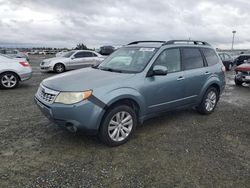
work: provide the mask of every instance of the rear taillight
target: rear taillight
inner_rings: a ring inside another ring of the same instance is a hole
[[[226,70],[225,66],[222,66],[221,69],[225,74]]]
[[[30,66],[28,62],[19,62],[19,64],[20,64],[24,67],[29,67]]]

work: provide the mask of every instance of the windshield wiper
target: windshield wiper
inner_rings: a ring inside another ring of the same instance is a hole
[[[118,70],[110,68],[105,68],[101,67],[103,68],[99,67],[100,70],[106,71],[115,72],[122,73],[122,71],[120,70]]]

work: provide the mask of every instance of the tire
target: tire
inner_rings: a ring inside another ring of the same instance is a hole
[[[0,76],[0,88],[8,89],[12,89],[16,88],[19,84],[19,79],[17,75],[15,73],[11,72],[4,72],[6,73],[2,73]]]
[[[244,83],[243,82],[237,79],[235,75],[235,79],[234,79],[236,86],[240,86]]]
[[[215,110],[217,103],[219,99],[219,93],[217,89],[213,87],[209,87],[211,88],[208,88],[204,95],[202,100],[200,104],[197,108],[198,112],[201,114],[206,115],[210,114]]]
[[[55,64],[53,70],[55,71],[53,72],[60,73],[61,73],[65,71],[65,67],[64,64],[60,63],[56,63],[58,64]]]
[[[136,127],[137,123],[137,117],[135,111],[130,107],[126,105],[119,105],[115,106],[109,110],[107,112],[104,116],[104,118],[100,127],[98,136],[103,143],[111,147],[118,146],[123,144],[127,142],[133,133]],[[119,124],[123,118],[123,120],[127,120],[122,124]]]

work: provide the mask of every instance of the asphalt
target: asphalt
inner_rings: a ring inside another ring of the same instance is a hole
[[[250,187],[250,89],[248,85],[237,87],[233,83],[234,72],[228,72],[226,88],[214,113],[208,116],[199,115],[195,110],[185,110],[167,113],[166,115],[146,121],[142,126],[138,127],[130,141],[124,145],[114,148],[110,148],[102,144],[96,137],[88,136],[78,133],[71,133],[54,125],[45,118],[33,102],[33,97],[42,79],[55,75],[51,73],[40,73],[39,64],[43,56],[31,56],[31,64],[34,72],[31,80],[24,82],[17,88],[13,90],[0,90],[0,187],[124,187],[209,187]]]

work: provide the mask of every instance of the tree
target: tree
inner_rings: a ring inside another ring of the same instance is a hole
[[[79,50],[88,50],[87,46],[82,43],[83,44],[77,44],[77,47],[74,49]]]

